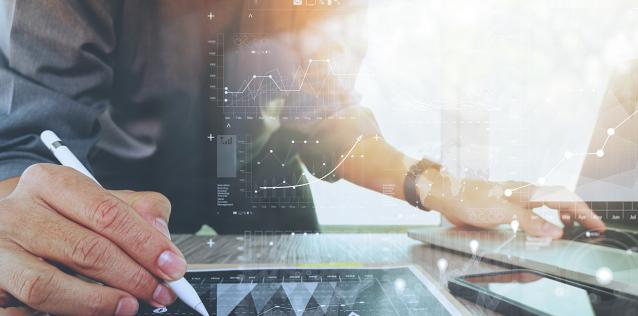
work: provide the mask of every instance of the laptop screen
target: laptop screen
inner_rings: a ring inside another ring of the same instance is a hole
[[[635,61],[613,75],[602,104],[576,188],[576,192],[607,222],[630,224],[638,228],[638,60]]]

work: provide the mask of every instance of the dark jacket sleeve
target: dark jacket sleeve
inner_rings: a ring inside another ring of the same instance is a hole
[[[108,106],[113,74],[110,58],[116,45],[114,21],[118,5],[116,1],[72,0],[4,0],[0,7],[0,180],[20,175],[31,164],[43,162],[54,162],[53,158],[39,140],[39,133],[47,128],[55,131],[84,163],[88,165],[88,156],[98,137],[99,129],[97,118]]]

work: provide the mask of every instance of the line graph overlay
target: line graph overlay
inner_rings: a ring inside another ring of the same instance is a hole
[[[348,152],[343,157],[339,163],[330,171],[322,176],[312,181],[309,181],[305,183],[292,185],[272,186],[262,186],[258,188],[264,190],[285,189],[295,189],[298,187],[308,186],[312,184],[323,180],[335,172],[345,161],[345,160],[349,158],[351,154],[360,142],[361,142],[363,135],[361,135],[356,138],[355,142]],[[284,184],[286,183],[281,183]]]
[[[604,157],[605,153],[605,149],[610,139],[616,134],[616,130],[622,127],[626,123],[634,116],[638,115],[638,108],[628,116],[620,122],[613,127],[607,129],[607,135],[602,145],[599,149],[594,152],[588,152],[574,153],[569,151],[565,152],[563,156],[546,174],[541,177],[537,178],[537,183],[541,185],[545,184],[546,179],[563,163],[568,160],[576,156],[591,156],[595,155],[600,158]],[[510,197],[515,191],[523,189],[532,185],[532,182],[521,186],[504,190],[504,195]]]
[[[309,59],[305,62],[295,63],[295,65],[285,64],[274,64],[274,68],[267,68],[250,71],[240,82],[238,78],[226,78],[221,97],[215,106],[222,108],[226,119],[266,119],[271,116],[286,120],[299,120],[304,119],[321,120],[335,116],[342,117],[338,113],[340,107],[349,105],[352,101],[355,82],[362,74],[357,70],[348,70],[348,66],[327,58],[325,59]]]
[[[271,80],[277,89],[281,92],[298,92],[302,91],[312,64],[315,63],[326,63],[331,74],[337,77],[352,77],[357,76],[357,74],[349,73],[338,73],[334,71],[332,64],[329,59],[309,59],[308,63],[303,73],[303,75],[298,88],[291,89],[287,89],[283,87],[274,79],[272,75],[253,75],[251,79],[245,82],[239,90],[235,91],[229,90],[229,87],[225,87],[225,94],[244,94],[248,89],[253,82],[257,79],[262,79]]]

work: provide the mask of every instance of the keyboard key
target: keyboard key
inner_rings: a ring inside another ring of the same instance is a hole
[[[606,222],[611,223],[622,223],[623,219],[624,219],[623,214],[624,216],[624,211],[621,209],[617,210],[610,210],[607,212],[606,221]]]
[[[589,231],[581,227],[575,227],[566,231],[563,238],[565,239],[614,248],[626,250],[631,250],[638,249],[638,233],[611,230],[609,229],[604,232]]]
[[[624,202],[623,205],[623,209],[625,218],[625,222],[630,223],[634,223],[638,224],[638,203],[634,202]]]

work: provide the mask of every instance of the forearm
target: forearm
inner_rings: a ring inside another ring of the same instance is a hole
[[[387,195],[389,190],[394,197],[405,201],[404,189],[405,177],[410,167],[419,161],[404,154],[386,142],[382,139],[369,138],[361,141],[351,154],[336,171],[341,178],[358,185]],[[450,196],[451,178],[445,172],[440,170],[439,165],[432,161],[432,168],[428,168],[417,178],[416,183],[422,202],[427,209],[442,211],[446,196]]]
[[[12,193],[16,186],[19,180],[19,177],[14,177],[12,178],[11,178],[0,181],[0,199],[2,199]]]
[[[352,152],[350,157],[344,157],[345,160],[337,170],[337,175],[342,178],[357,185],[404,200],[405,199],[403,187],[405,176],[410,166],[418,161],[402,153],[380,138],[368,138],[361,141]]]

